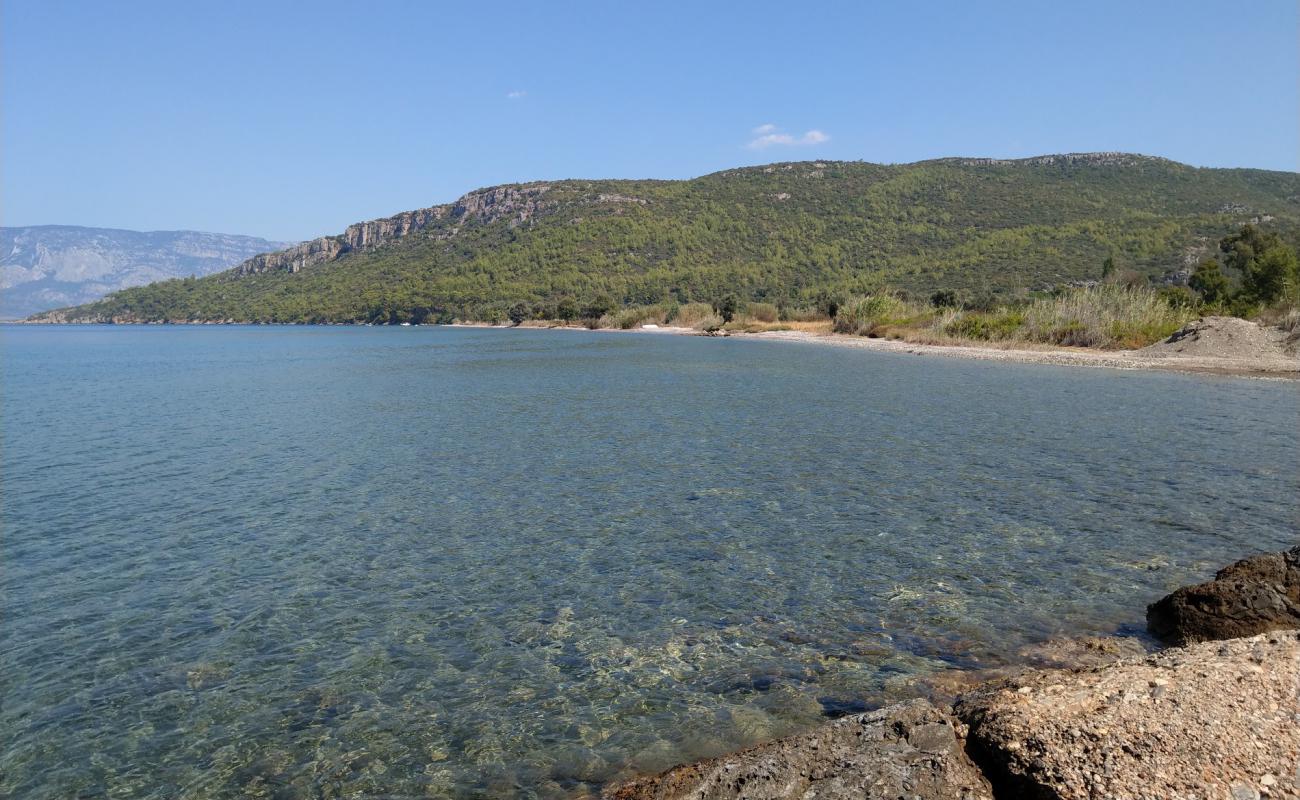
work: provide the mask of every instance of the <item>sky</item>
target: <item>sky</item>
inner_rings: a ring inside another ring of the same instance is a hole
[[[295,241],[338,232],[353,222],[453,200],[471,189],[502,183],[563,178],[686,178],[742,165],[818,158],[896,163],[948,156],[1022,157],[1048,153],[1115,150],[1162,156],[1194,165],[1300,170],[1300,72],[1296,0],[1144,2],[647,2],[276,2],[3,0],[0,10],[0,225],[70,224],[148,230],[194,229]]]

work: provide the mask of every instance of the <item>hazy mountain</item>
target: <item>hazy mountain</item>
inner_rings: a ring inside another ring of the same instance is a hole
[[[42,310],[86,303],[117,290],[171,278],[207,275],[233,266],[256,254],[281,249],[288,243],[268,241],[257,237],[185,231],[144,232],[71,226],[50,225],[0,228],[0,318],[20,318]]]
[[[784,163],[728,170],[690,180],[569,180],[508,185],[474,191],[457,201],[351,226],[344,232],[250,259],[231,271],[193,281],[169,281],[127,291],[49,319],[312,321],[493,318],[518,301],[545,311],[565,305],[711,301],[728,294],[785,305],[806,305],[830,293],[857,293],[888,286],[919,293],[949,288],[969,293],[1013,293],[1099,278],[1104,260],[1152,277],[1183,273],[1215,250],[1219,238],[1254,220],[1294,239],[1300,231],[1300,174],[1265,170],[1197,168],[1158,158],[1120,153],[1091,153],[1009,160],[955,158],[898,165],[845,162]]]

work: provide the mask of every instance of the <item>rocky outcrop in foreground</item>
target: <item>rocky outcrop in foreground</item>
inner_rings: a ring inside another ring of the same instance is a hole
[[[843,717],[808,734],[792,737],[723,757],[681,767],[620,786],[605,795],[614,800],[722,800],[732,798],[775,800],[782,798],[960,798],[964,800],[992,799],[992,789],[965,752],[958,722],[925,700],[913,700],[873,712]]]
[[[1300,545],[1286,552],[1258,555],[1238,562],[1219,571],[1212,581],[1179,589],[1147,608],[1148,627],[1154,635],[1166,642],[1176,644],[1249,636],[1275,630],[1300,628]]]
[[[979,685],[945,707],[918,699],[831,722],[818,730],[609,788],[604,795],[613,800],[670,800],[908,798],[923,800],[1025,797],[1064,800],[1114,798],[1262,800],[1267,797],[1300,800],[1300,636],[1294,615],[1300,582],[1300,549],[1256,557],[1226,568],[1210,583],[1184,588],[1153,605],[1152,630],[1185,642],[1218,639],[1071,669],[1034,669]],[[1090,655],[1132,650],[1089,645]],[[1236,639],[1237,631],[1257,634]]]
[[[977,690],[959,699],[953,713],[969,727],[968,748],[1001,792],[1020,797],[1066,800],[1097,798],[1300,798],[1300,633],[1288,631],[1168,650],[1146,658],[1088,670],[1043,672]]]

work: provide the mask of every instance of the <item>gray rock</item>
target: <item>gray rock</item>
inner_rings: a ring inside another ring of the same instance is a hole
[[[1300,545],[1285,552],[1260,555],[1240,561],[1219,571],[1213,581],[1179,589],[1147,608],[1148,627],[1152,634],[1169,643],[1176,644],[1250,636],[1274,630],[1300,628]]]
[[[341,235],[321,237],[284,250],[259,255],[238,265],[235,270],[236,275],[244,275],[283,271],[298,272],[304,268],[335,260],[348,253],[370,250],[422,231],[441,220],[451,219],[456,223],[442,238],[454,235],[464,220],[474,219],[482,225],[505,219],[515,224],[526,221],[542,208],[541,198],[551,187],[547,184],[526,184],[519,186],[503,186],[471,192],[454,203],[409,211],[390,217],[350,225]]]
[[[751,800],[856,798],[916,798],[920,800],[992,798],[991,788],[965,754],[959,728],[951,717],[924,700],[912,700],[872,712],[844,717],[807,734],[787,738],[727,756],[684,766],[607,789],[603,795],[609,800],[718,800],[746,797]]]

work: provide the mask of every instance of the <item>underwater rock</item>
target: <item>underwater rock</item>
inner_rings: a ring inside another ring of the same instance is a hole
[[[1179,589],[1147,607],[1148,627],[1152,634],[1172,645],[1251,636],[1274,630],[1300,628],[1300,545],[1287,551],[1260,555],[1242,560],[1219,571],[1213,581]]]
[[[608,788],[603,795],[608,800],[729,800],[734,797],[761,800],[795,797],[822,800],[907,797],[922,800],[992,798],[991,789],[965,753],[958,726],[953,719],[924,700],[913,700],[868,713],[844,717],[803,735],[786,738],[726,756],[671,769],[663,773]]]

